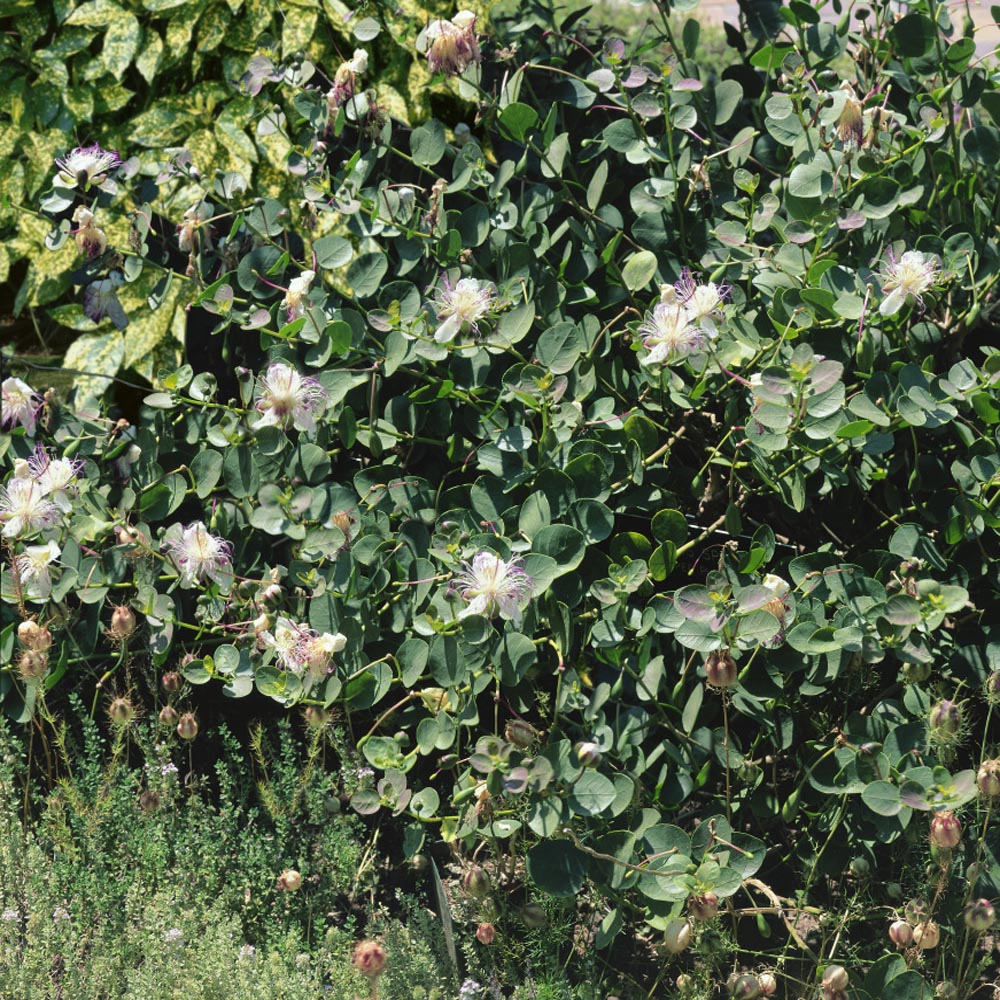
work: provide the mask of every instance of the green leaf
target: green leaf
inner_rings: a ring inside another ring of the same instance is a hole
[[[446,146],[444,125],[437,120],[433,119],[414,129],[410,137],[410,149],[411,155],[417,164],[423,166],[432,166],[438,163],[444,155]]]
[[[557,562],[560,576],[575,569],[582,563],[586,551],[586,541],[580,531],[567,525],[552,525],[541,530],[533,541],[532,548],[533,552],[551,557]]]
[[[347,271],[347,281],[356,298],[364,298],[373,295],[377,292],[388,269],[388,259],[385,254],[380,251],[374,251],[360,256],[353,261]]]
[[[615,787],[611,780],[595,770],[585,770],[579,779],[573,783],[569,799],[570,808],[575,814],[583,816],[597,816],[609,808],[616,797]]]
[[[648,250],[641,250],[631,255],[626,261],[622,271],[622,278],[626,286],[631,292],[646,287],[655,275],[658,266],[658,262],[655,254]]]
[[[861,794],[862,801],[874,812],[882,816],[896,816],[902,808],[899,789],[887,781],[879,780],[867,785]]]
[[[85,334],[75,340],[69,348],[63,362],[64,368],[78,371],[74,378],[76,393],[76,407],[82,407],[94,404],[103,396],[110,384],[110,377],[100,377],[117,375],[124,360],[125,344],[122,334],[117,331],[105,333]]]
[[[912,12],[898,21],[890,28],[888,35],[891,43],[899,54],[904,57],[922,57],[932,50],[938,35],[938,29],[934,22],[924,14]]]
[[[350,242],[342,237],[336,236],[326,236],[316,241],[313,245],[313,251],[316,256],[317,264],[324,269],[334,269],[343,267],[350,263],[353,256],[353,248]]]
[[[106,72],[116,78],[120,78],[131,63],[137,51],[142,36],[142,32],[137,18],[132,14],[124,12],[111,21],[105,34],[101,57]]]
[[[204,449],[197,454],[191,462],[191,472],[196,484],[196,493],[199,498],[204,499],[212,493],[222,474],[223,456],[211,449]]]
[[[527,852],[526,858],[528,874],[540,890],[556,897],[567,897],[575,895],[585,884],[587,867],[585,857],[568,839],[542,841]]]
[[[223,460],[223,470],[226,486],[235,498],[255,497],[260,489],[260,475],[256,460],[252,451],[247,446],[237,446],[227,450]]]
[[[527,138],[528,132],[538,123],[538,115],[534,108],[529,105],[514,101],[507,105],[500,114],[498,122],[502,132],[515,141],[522,142]]]

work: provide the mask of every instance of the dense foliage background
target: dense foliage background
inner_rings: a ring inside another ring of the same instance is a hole
[[[15,9],[3,43],[3,258],[20,324],[3,358],[1,702],[11,722],[3,795],[26,830],[53,810],[52,786],[82,787],[71,747],[87,746],[125,781],[121,808],[172,823],[185,802],[226,826],[249,805],[223,777],[242,745],[266,760],[255,721],[301,708],[299,760],[284,724],[286,768],[301,768],[301,826],[264,795],[274,871],[256,841],[243,852],[253,891],[206,891],[246,939],[276,939],[256,900],[285,899],[306,948],[327,948],[320,978],[336,965],[336,893],[357,909],[348,928],[379,934],[394,890],[421,893],[436,913],[440,989],[508,995],[519,989],[654,995],[669,981],[679,996],[988,997],[996,974],[993,902],[1000,893],[995,706],[1000,694],[996,575],[1000,402],[996,338],[1000,72],[959,10],[941,5],[758,5],[751,22],[704,37],[692,2],[631,4],[617,33],[591,12],[526,3],[464,12],[403,6],[89,0]],[[321,843],[327,814],[345,845],[368,831],[372,886],[345,886],[357,858]],[[21,860],[0,867],[5,905],[27,922]],[[202,778],[142,801],[169,761]]]

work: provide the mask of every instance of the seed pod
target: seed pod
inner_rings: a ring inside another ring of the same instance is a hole
[[[719,897],[713,892],[708,892],[701,895],[692,895],[688,901],[689,914],[692,920],[699,921],[708,921],[717,915],[719,907]]]
[[[996,917],[994,905],[987,899],[981,898],[969,903],[964,909],[964,920],[967,927],[976,933],[983,933],[988,930],[994,925]]]
[[[902,894],[903,892],[901,884],[897,882],[893,882],[886,884],[885,888],[887,897],[892,900],[898,900],[902,898]]]
[[[686,920],[678,918],[671,921],[667,926],[664,933],[664,947],[672,954],[678,954],[684,951],[690,943],[692,931],[691,924]]]
[[[724,650],[710,653],[705,662],[706,680],[711,687],[722,689],[729,687],[737,681],[738,670],[735,662],[728,650]]]
[[[946,850],[953,850],[961,843],[962,835],[962,826],[951,810],[944,810],[933,815],[930,826],[930,841],[933,846]]]
[[[913,931],[911,925],[905,921],[901,920],[897,920],[890,925],[889,932],[889,936],[894,945],[899,948],[905,948],[910,946],[913,942]]]
[[[849,866],[849,870],[851,875],[858,879],[865,879],[871,874],[871,866],[867,859],[859,856],[852,859]]]
[[[933,948],[938,945],[940,938],[940,929],[937,923],[931,920],[928,920],[916,925],[913,930],[913,940],[918,949],[924,950]]]
[[[287,869],[282,872],[277,881],[277,886],[279,890],[286,891],[296,891],[301,888],[302,882],[302,876],[296,869]]]
[[[189,741],[196,738],[199,729],[197,721],[193,713],[188,712],[182,715],[179,720],[177,727],[178,736],[183,739]]]
[[[473,898],[481,898],[487,895],[491,888],[490,878],[483,868],[478,866],[473,866],[463,877],[463,887]]]
[[[764,972],[757,977],[761,995],[766,996],[773,996],[777,991],[778,984],[776,978],[772,972]]]
[[[833,965],[827,967],[824,971],[822,979],[822,989],[826,992],[834,992],[846,990],[849,983],[849,977],[847,972],[842,965]]]

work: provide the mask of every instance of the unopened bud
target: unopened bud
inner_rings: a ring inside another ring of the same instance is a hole
[[[189,712],[182,715],[178,722],[176,730],[179,737],[188,741],[196,739],[199,729],[198,724],[194,714]]]
[[[474,865],[463,877],[463,887],[469,894],[475,898],[481,898],[485,896],[489,893],[491,886],[490,878],[483,868]]]
[[[984,797],[993,798],[1000,796],[1000,759],[992,759],[983,762],[980,766],[977,773],[977,786],[979,791]]]
[[[932,670],[930,664],[925,662],[905,662],[902,667],[904,678],[908,683],[915,684],[920,684],[926,681],[930,677]]]
[[[471,137],[471,130],[467,123],[461,122],[456,125],[454,129],[454,142],[457,147],[462,148],[467,144]]]
[[[162,708],[158,716],[160,724],[168,728],[176,725],[179,718],[178,712],[168,704]]]
[[[734,1000],[757,1000],[760,994],[760,986],[756,977],[748,974],[737,976],[728,984],[730,995]]]
[[[905,921],[901,920],[897,920],[890,925],[889,932],[889,936],[894,945],[899,948],[907,948],[913,943],[913,933],[911,925]]]
[[[764,972],[757,977],[761,995],[766,996],[773,996],[777,991],[778,985],[776,977],[771,972]]]
[[[302,882],[302,876],[296,869],[287,869],[282,872],[277,881],[277,888],[283,891],[296,891],[301,888]]]
[[[129,607],[122,605],[114,608],[111,619],[110,633],[111,637],[117,640],[124,640],[130,637],[136,630],[136,617]]]
[[[953,739],[960,733],[962,725],[962,712],[960,706],[952,700],[943,699],[931,708],[928,720],[929,728],[933,736],[942,741],[948,741]]]
[[[952,850],[960,844],[962,837],[962,826],[951,810],[945,810],[935,814],[931,821],[930,828],[930,840],[932,845],[945,850]]]
[[[667,925],[664,934],[664,947],[672,954],[678,954],[684,951],[690,943],[692,932],[691,924],[687,920],[676,918]]]
[[[728,650],[724,651],[710,653],[705,662],[706,678],[708,684],[712,687],[722,689],[729,687],[737,681],[738,670],[735,662]]]
[[[717,915],[719,907],[719,897],[713,892],[707,892],[701,895],[694,895],[689,898],[688,906],[691,919],[698,921],[708,921]]]
[[[847,972],[842,965],[833,965],[827,967],[824,971],[822,979],[822,987],[825,992],[845,991],[849,983],[849,977]]]
[[[53,644],[51,634],[47,628],[32,620],[20,622],[18,629],[18,639],[23,645],[32,650],[45,653]]]
[[[868,877],[871,872],[871,866],[867,859],[859,856],[852,859],[849,866],[849,870],[851,875],[858,879],[863,879]]]
[[[45,676],[48,669],[48,656],[46,651],[28,648],[23,651],[18,661],[18,669],[21,676],[26,681],[38,680]]]
[[[532,746],[538,734],[534,727],[522,719],[513,719],[507,722],[505,729],[505,739],[520,749],[527,749]]]
[[[356,944],[352,954],[352,964],[357,971],[371,980],[375,980],[384,972],[387,962],[387,954],[382,944],[372,940],[367,940]]]
[[[492,944],[496,936],[496,932],[494,924],[490,922],[481,922],[477,927],[475,938],[482,944],[487,946]]]
[[[984,695],[989,704],[994,705],[1000,703],[1000,670],[994,670],[987,677],[983,685]]]
[[[139,795],[139,804],[141,811],[148,814],[155,811],[159,808],[160,802],[159,796],[154,790],[146,789]]]
[[[600,761],[602,756],[600,747],[595,742],[586,741],[579,743],[576,747],[576,754],[578,762],[585,767],[592,767],[597,765]]]
[[[176,693],[181,689],[182,679],[180,673],[176,671],[168,671],[161,676],[161,684],[164,690],[168,693]]]
[[[530,929],[535,929],[543,927],[547,922],[547,916],[543,907],[536,903],[530,902],[522,906],[519,912],[520,920]]]
[[[994,925],[996,917],[994,905],[987,899],[981,898],[969,903],[964,909],[964,920],[967,927],[977,933],[982,933],[990,929]]]
[[[916,925],[913,930],[913,942],[919,950],[931,949],[937,946],[940,940],[940,928],[936,922],[928,920]]]
[[[330,715],[323,707],[312,705],[308,705],[304,711],[304,716],[307,726],[311,729],[317,730],[322,728],[327,725],[330,720]]]
[[[111,720],[115,725],[122,726],[127,725],[135,716],[135,710],[129,699],[122,697],[118,697],[112,700],[108,710],[108,714]]]

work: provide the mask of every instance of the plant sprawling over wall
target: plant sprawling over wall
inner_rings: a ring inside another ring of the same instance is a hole
[[[20,170],[23,199],[39,195],[48,249],[33,257],[26,288],[80,334],[64,362],[78,374],[70,402],[34,395],[21,377],[4,382],[3,606],[1,694],[7,711],[24,722],[48,711],[65,690],[118,690],[111,709],[140,689],[164,699],[161,674],[190,698],[265,696],[348,730],[358,759],[343,790],[359,813],[395,816],[406,857],[444,840],[465,861],[465,888],[489,916],[500,900],[587,895],[600,918],[591,940],[601,950],[641,925],[684,947],[679,920],[691,912],[701,969],[753,967],[770,947],[794,990],[817,984],[830,957],[895,953],[883,927],[899,897],[863,873],[908,859],[907,892],[924,896],[947,946],[880,960],[851,994],[876,997],[891,979],[904,1000],[949,976],[969,995],[987,961],[961,911],[972,897],[1000,895],[1000,844],[990,818],[991,713],[1000,693],[996,582],[1000,355],[995,347],[1000,76],[944,6],[925,0],[900,17],[881,4],[829,19],[797,0],[778,10],[772,35],[729,34],[733,52],[721,75],[699,69],[699,24],[658,4],[649,29],[626,43],[536,3],[513,14],[415,21],[376,7],[348,19],[338,4],[295,6],[309,29],[263,45],[250,30],[275,30],[266,17],[224,24],[240,4],[203,3],[185,92],[150,104],[114,135],[122,161],[86,147],[67,162],[66,121],[80,122],[88,82],[136,70],[152,84],[193,29],[186,5],[139,16],[95,0],[72,9],[56,36],[68,80]],[[152,383],[131,422],[102,402],[120,370]],[[101,98],[135,110],[135,96],[116,83]],[[51,61],[21,26],[22,59]],[[222,65],[223,79],[201,80],[201,55]],[[962,847],[939,833],[955,821],[968,830]],[[713,895],[732,919],[702,921]],[[39,100],[24,89],[22,119]]]

